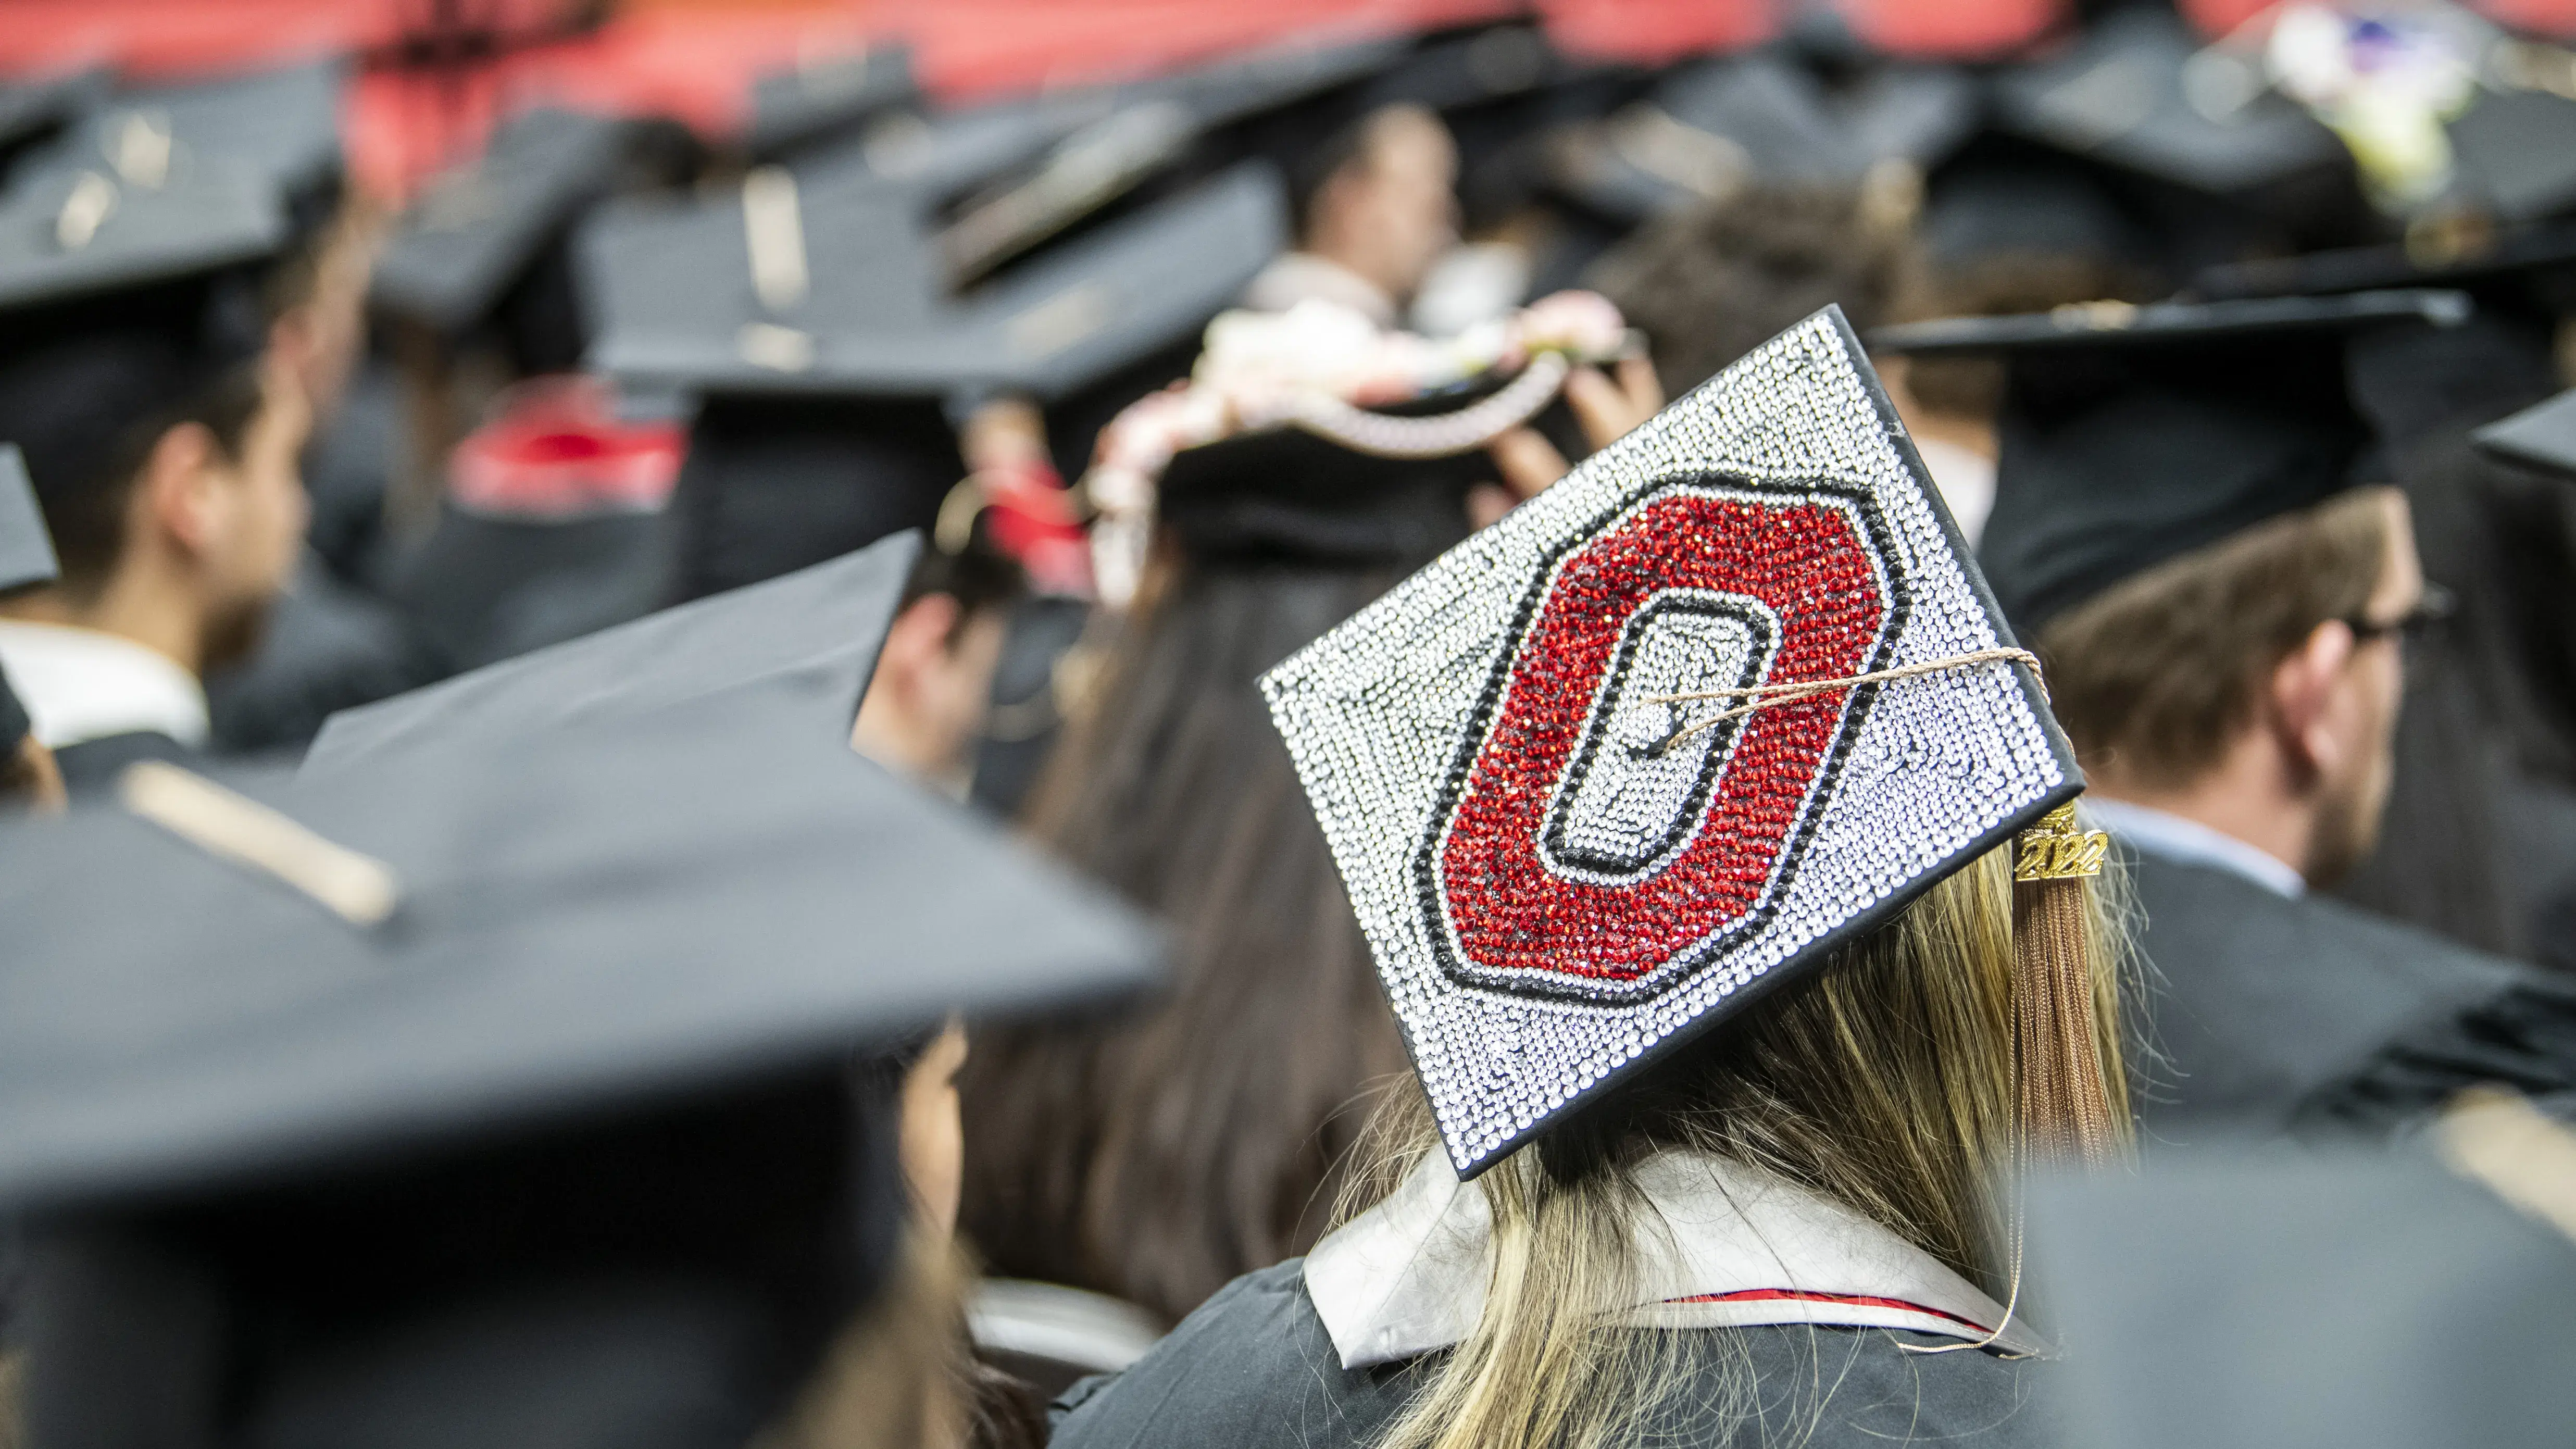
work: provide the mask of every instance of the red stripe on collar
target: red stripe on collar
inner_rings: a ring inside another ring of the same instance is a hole
[[[1694,1295],[1664,1300],[1668,1304],[1709,1304],[1735,1302],[1796,1300],[1884,1308],[1919,1313],[1955,1322],[1982,1334],[1990,1332],[1985,1326],[1958,1315],[1899,1299],[1862,1295],[1846,1295],[1778,1289],[1761,1289],[1712,1294]]]

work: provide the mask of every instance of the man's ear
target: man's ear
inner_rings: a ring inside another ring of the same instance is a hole
[[[212,475],[222,453],[212,432],[201,423],[183,422],[166,430],[150,450],[138,476],[131,517],[189,554],[202,554],[211,547],[218,525]]]
[[[2340,621],[2328,621],[2317,626],[2302,643],[2274,667],[2265,700],[2270,724],[2289,762],[2305,779],[2325,774],[2340,766],[2349,744],[2334,727],[2334,697],[2358,644],[2349,626]]]

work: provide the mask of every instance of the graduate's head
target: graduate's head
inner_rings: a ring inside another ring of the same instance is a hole
[[[48,345],[16,349],[0,366],[0,418],[24,452],[62,567],[53,591],[69,616],[107,618],[139,605],[183,617],[200,672],[246,655],[261,635],[270,605],[286,583],[303,541],[308,511],[298,460],[311,424],[304,394],[294,380],[256,354],[208,368],[153,330],[112,330],[71,334]]]
[[[1378,108],[1327,139],[1308,168],[1315,179],[1304,199],[1300,240],[1302,249],[1333,261],[1372,282],[1393,299],[1406,299],[1418,288],[1434,261],[1457,242],[1459,208],[1456,193],[1459,158],[1456,142],[1437,112],[1419,104],[1399,103]]]
[[[2031,316],[1930,323],[1880,334],[1923,355],[2001,353],[2007,362],[1996,501],[1982,544],[1983,563],[2006,612],[2047,661],[2055,705],[2094,783],[2108,793],[2187,815],[2274,853],[2319,885],[2333,882],[2370,853],[2390,789],[2404,630],[2427,596],[2405,498],[2391,486],[2385,443],[2356,403],[2350,372],[2358,338],[2401,345],[2462,321],[2468,304],[2459,293],[2417,291],[2206,304],[2096,305]]]
[[[1385,1443],[1408,1449],[1511,1443],[1619,1443],[1675,1384],[1670,1339],[1625,1326],[1665,1302],[1645,1273],[1657,1220],[1643,1174],[1660,1153],[1707,1155],[1781,1178],[1885,1229],[2004,1301],[2010,1274],[1988,1239],[1995,1177],[2030,1158],[2114,1159],[2127,1136],[2112,944],[2096,887],[2104,842],[2064,823],[2082,782],[2070,750],[1840,316],[1828,309],[1791,328],[1267,675],[1261,684],[1330,844],[1414,1061],[1418,1131],[1388,1154],[1406,1170],[1432,1152],[1481,1191],[1491,1212],[1494,1265],[1475,1324]]]
[[[2394,768],[2393,741],[2403,687],[2404,625],[2426,598],[2405,496],[2385,486],[2360,489],[2264,523],[2151,569],[2053,619],[2039,635],[2057,711],[2090,771],[2106,785],[2146,796],[2188,791],[2256,749],[2279,760],[2289,788],[2314,800],[2317,815],[2307,859],[2295,863],[2312,882],[2329,885],[2369,855],[2377,840]]]
[[[1590,274],[1591,282],[1648,332],[1653,359],[1667,395],[1679,397],[1782,329],[1826,304],[1838,305],[1864,331],[1892,318],[1914,281],[1916,262],[1907,192],[1891,184],[1839,185],[1757,182],[1650,222],[1603,257]]]

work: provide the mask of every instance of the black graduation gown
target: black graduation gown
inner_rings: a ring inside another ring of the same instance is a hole
[[[2147,977],[2138,1109],[2149,1146],[2188,1141],[2224,1129],[2312,1129],[2334,1124],[2378,1133],[2419,1119],[2468,1086],[2498,1081],[2539,1095],[2576,1087],[2576,984],[2314,895],[2286,899],[2226,870],[2124,850],[2144,919],[2139,943]]]
[[[1421,1380],[1414,1364],[1346,1371],[1304,1288],[1302,1258],[1239,1278],[1209,1300],[1126,1372],[1080,1381],[1052,1406],[1053,1449],[1363,1449],[1378,1442]],[[1656,1418],[1642,1442],[1671,1449],[1801,1442],[1816,1449],[1885,1449],[1892,1444],[1941,1444],[1947,1449],[2005,1449],[2062,1443],[2060,1419],[2033,1394],[2052,1366],[1970,1350],[1926,1356],[1903,1352],[1899,1344],[1950,1342],[1887,1329],[1778,1327],[1672,1330],[1707,1348],[1688,1391]],[[1742,1385],[1750,1367],[1758,1416],[1716,1413]]]
[[[53,752],[68,794],[76,799],[110,790],[126,767],[143,760],[161,760],[189,766],[201,758],[198,753],[161,731],[142,730],[111,735],[57,748]]]

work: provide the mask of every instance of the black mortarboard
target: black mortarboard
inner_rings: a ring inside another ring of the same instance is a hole
[[[1997,598],[2019,631],[2032,635],[2065,609],[2163,562],[2371,479],[2359,474],[2375,440],[2350,391],[2346,342],[2372,329],[2456,325],[2469,317],[2470,301],[2461,293],[2421,290],[2221,303],[2075,306],[2040,315],[1943,320],[1880,330],[1872,346],[1914,355],[1999,354],[2008,362],[1995,501],[1979,554]]]
[[[2424,286],[2458,288],[2473,293],[2483,309],[2498,308],[2552,318],[2576,310],[2576,222],[2558,221],[2499,227],[2428,228],[2412,241],[2331,249],[2210,267],[2190,279],[2192,296],[2218,300],[2246,297],[2330,294]]]
[[[2387,1154],[2314,1154],[2268,1145],[2205,1149],[2158,1160],[2144,1175],[2108,1174],[2088,1182],[2043,1183],[2031,1189],[2029,1238],[2035,1294],[2072,1351],[2059,1373],[2068,1440],[2103,1449],[2315,1445],[2353,1449],[2558,1443],[2576,1414],[2576,1247],[2556,1228],[2447,1169],[2421,1146]]]
[[[813,736],[846,741],[919,549],[919,537],[906,532],[831,563],[693,602],[331,718],[304,761],[308,776],[363,766],[392,752],[461,741],[496,740],[577,724],[648,714],[693,700],[762,688],[765,700],[811,720]]]
[[[111,80],[108,70],[96,68],[69,72],[41,79],[22,79],[0,82],[0,170],[23,148],[43,142],[81,112],[93,107],[106,93]]]
[[[537,109],[516,116],[498,130],[481,159],[434,182],[409,209],[371,274],[370,299],[375,306],[453,336],[487,317],[575,216],[613,190],[627,149],[629,125],[615,118],[556,109]]]
[[[54,149],[30,162],[31,169],[103,169],[132,186],[147,189],[188,180],[197,170],[216,165],[241,168],[275,188],[302,230],[325,219],[338,197],[343,166],[341,109],[348,68],[336,59],[256,73],[123,93],[109,98],[75,123]]]
[[[392,768],[291,785],[270,774],[230,782],[288,819],[266,829],[364,889],[325,892],[373,926],[355,925],[270,873],[213,852],[242,844],[241,809],[168,774],[127,778],[127,805],[0,837],[0,883],[13,923],[0,1099],[0,1199],[28,1214],[33,1245],[19,1336],[35,1433],[102,1444],[524,1442],[541,1421],[554,1442],[736,1445],[773,1416],[884,1270],[903,1211],[883,1102],[849,1091],[842,1072],[854,1053],[911,1039],[952,1013],[1011,1015],[1097,1001],[1147,984],[1155,951],[1135,917],[927,793],[753,708],[688,709],[496,747],[419,752]]]
[[[740,142],[752,156],[766,158],[838,136],[897,107],[914,104],[921,97],[908,46],[896,44],[818,59],[755,81],[751,94],[751,116]]]
[[[924,792],[854,755],[848,742],[738,696],[512,739],[412,751],[397,768],[338,771],[306,781],[260,771],[229,783],[391,874],[392,902],[380,925],[356,926],[282,881],[121,810],[86,811],[46,832],[0,835],[0,881],[13,923],[0,1089],[0,1198],[21,1204],[206,1186],[738,1079],[934,1024],[949,1011],[1024,1011],[1145,983],[1152,951],[1134,918]]]
[[[2192,280],[2193,295],[2219,299],[2288,295],[2335,295],[2374,290],[2434,287],[2463,291],[2476,301],[2477,314],[2470,324],[2430,335],[2398,336],[2374,343],[2356,356],[2356,391],[2393,448],[2440,428],[2459,429],[2494,421],[2556,391],[2555,337],[2561,316],[2576,309],[2576,223],[2556,222],[2498,228],[2475,225],[2423,228],[2407,243],[2357,247],[2209,268]]]
[[[2483,428],[2473,435],[2476,446],[2488,455],[2557,476],[2576,478],[2576,391],[2570,391]]]
[[[2236,58],[2204,53],[2179,16],[2157,5],[2126,5],[2095,23],[2063,55],[1998,74],[1993,91],[1994,118],[2001,129],[2204,195],[2244,198],[2322,173],[2350,173],[2349,153],[2337,137],[2294,103],[2264,88],[2259,72],[2248,79],[2242,104],[2223,109],[2187,81],[2186,70],[2197,64],[2238,65]]]
[[[682,534],[679,595],[693,598],[827,558],[904,527],[927,526],[962,471],[946,406],[1003,390],[1055,404],[1187,346],[1285,242],[1285,207],[1274,171],[1248,163],[1044,245],[961,295],[949,294],[931,227],[935,192],[842,171],[803,185],[783,171],[756,172],[737,197],[680,208],[620,208],[586,234],[585,276],[601,331],[591,361],[634,391],[682,391],[701,399],[676,502]],[[1178,358],[1136,390],[1143,391],[1186,367]]]
[[[1248,164],[1049,249],[961,297],[950,297],[923,222],[929,199],[913,188],[845,178],[802,187],[776,172],[756,173],[741,197],[694,205],[621,208],[586,234],[584,279],[600,331],[592,363],[638,389],[721,395],[923,398],[1005,389],[1055,399],[1199,329],[1283,244],[1284,210],[1274,172]]]
[[[100,482],[135,441],[129,434],[200,396],[202,390],[255,357],[267,341],[257,273],[284,239],[285,223],[268,184],[235,170],[212,168],[157,188],[134,187],[96,171],[53,171],[13,188],[0,202],[0,437],[17,445],[40,498],[51,499]]]
[[[2526,220],[2563,214],[2576,204],[2576,100],[2544,89],[2480,88],[2466,111],[2447,125],[2457,169],[2453,190],[2457,197],[2494,216],[2511,220]]]
[[[1924,197],[1919,233],[1925,258],[1936,274],[1959,273],[1989,262],[2005,264],[2041,256],[2079,263],[2105,273],[2148,265],[2154,245],[2145,227],[2094,168],[2074,158],[2054,155],[1999,138],[1987,138],[1934,175]]]
[[[0,310],[17,311],[141,289],[154,284],[266,260],[283,243],[288,229],[272,186],[237,167],[216,167],[150,187],[124,181],[103,167],[51,169],[11,187],[0,198]]]
[[[18,446],[0,441],[0,595],[38,583],[50,582],[58,575],[58,565],[41,509]]]
[[[1941,66],[1889,64],[1832,78],[1784,49],[1698,62],[1665,78],[1646,101],[1609,119],[1570,151],[1558,179],[1579,201],[1630,224],[1705,197],[1724,195],[1749,182],[1855,185],[1877,163],[1896,159],[1927,170],[1969,137],[1976,123],[1979,97],[1966,74]]]
[[[1256,563],[1292,561],[1341,567],[1410,568],[1420,566],[1466,535],[1469,488],[1500,476],[1482,447],[1439,458],[1372,457],[1295,427],[1245,434],[1175,453],[1160,481],[1159,513],[1193,559]],[[1418,418],[1457,412],[1493,394],[1502,384],[1489,381],[1420,401],[1370,410],[1381,417]]]

